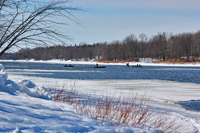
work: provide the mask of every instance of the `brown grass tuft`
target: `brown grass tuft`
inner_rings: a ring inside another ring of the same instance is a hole
[[[135,61],[130,59],[124,60],[102,60],[98,59],[93,61],[104,63],[124,63],[131,62],[135,62]]]
[[[197,61],[188,61],[183,59],[175,58],[173,59],[169,59],[165,61],[154,61],[154,63],[159,63],[172,64],[189,64],[187,63],[191,64],[195,64],[199,62]]]

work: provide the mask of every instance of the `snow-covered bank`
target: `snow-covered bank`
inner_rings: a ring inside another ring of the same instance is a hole
[[[35,77],[28,77],[12,75],[13,74],[7,75],[2,66],[1,65],[0,82],[1,80],[0,89],[0,132],[11,132],[18,128],[23,132],[92,132],[96,133],[109,132],[125,132],[123,133],[136,132],[155,133],[160,130],[155,130],[147,131],[146,129],[130,128],[125,126],[115,127],[111,127],[107,124],[95,123],[93,119],[87,116],[76,113],[72,106],[62,103],[58,103],[51,100],[43,99],[43,95],[48,96],[48,94],[45,90],[49,87],[54,88],[57,86],[69,88],[74,87],[81,92],[89,95],[94,92],[97,96],[109,94],[116,92],[116,91],[125,96],[132,91],[149,90],[146,92],[153,92],[153,100],[155,101],[154,108],[165,109],[165,108],[169,109],[168,116],[177,117],[184,122],[185,128],[183,127],[180,132],[198,133],[200,130],[200,116],[199,112],[188,111],[180,106],[174,104],[174,102],[198,99],[200,95],[199,85],[195,84],[180,83],[148,80],[69,80],[51,79]],[[38,95],[29,95],[32,93]]]
[[[94,64],[99,63],[97,64],[112,65],[126,65],[126,63],[106,63],[91,61],[79,61],[65,60],[61,60],[56,59],[52,60],[46,60],[48,61],[40,60],[35,61],[37,60],[0,60],[2,62],[28,62],[43,63],[50,63],[65,64]],[[196,63],[194,64],[190,63],[186,64],[172,64],[160,63],[144,62],[129,62],[129,65],[135,65],[139,64],[143,66],[178,66],[193,67],[200,67],[200,63]]]
[[[109,133],[122,132],[126,133],[131,132],[138,132],[155,133],[159,130],[149,131],[135,127],[134,128],[130,128],[126,126],[121,126],[113,128],[109,128],[109,124],[105,124],[95,123],[93,119],[87,116],[80,114],[76,113],[72,106],[68,105],[64,103],[60,103],[49,100],[48,94],[45,90],[45,87],[41,87],[44,89],[38,89],[41,88],[29,80],[21,80],[24,78],[17,77],[21,79],[20,81],[14,81],[10,79],[4,70],[3,66],[1,64],[0,66],[0,122],[0,132],[26,133],[33,132],[78,132],[82,133],[85,132],[98,133],[107,132]]]
[[[123,126],[112,128],[107,125],[103,125],[99,123],[95,123],[94,120],[87,116],[76,113],[72,106],[66,104],[54,102],[53,101],[30,97],[23,95],[14,96],[7,93],[0,92],[0,132],[11,132],[18,128],[21,132],[25,133],[36,132],[34,133],[45,132],[65,132],[76,133],[78,132],[83,133],[87,132],[94,133],[133,133],[131,132],[138,133],[156,133],[156,130],[150,131],[144,129],[134,128],[123,127]]]
[[[4,70],[4,68],[0,63],[0,91],[6,92],[13,95],[17,95],[18,93],[19,92],[24,93],[30,96],[35,97],[46,99],[50,99],[50,96],[49,98],[48,93],[46,93],[44,88],[39,86],[36,86],[32,81],[28,80],[21,80],[17,82],[12,81],[14,80],[8,79],[8,75],[7,74]]]

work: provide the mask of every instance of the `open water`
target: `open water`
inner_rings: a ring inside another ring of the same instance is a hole
[[[200,84],[200,67],[188,67],[166,66],[151,66],[135,67],[129,66],[131,67],[127,67],[124,65],[107,65],[106,68],[93,68],[94,65],[92,65],[74,64],[74,67],[64,67],[64,64],[43,63],[25,62],[0,62],[0,63],[4,65],[5,70],[9,73],[11,73],[17,75],[29,76],[40,77],[50,78],[65,79],[110,79],[131,80],[137,79],[158,80],[164,80],[180,82],[184,82]]]

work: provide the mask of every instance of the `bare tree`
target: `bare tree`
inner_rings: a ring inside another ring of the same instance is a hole
[[[139,45],[140,43],[139,48],[141,50],[138,51],[139,53],[140,58],[144,58],[145,54],[145,45],[148,39],[146,35],[143,33],[139,35],[140,42]]]
[[[69,0],[12,0],[0,0],[0,56],[9,49],[14,46],[19,48],[23,45],[30,47],[31,46],[48,46],[51,44],[65,43],[66,39],[69,39],[69,37],[57,29],[62,25],[66,25],[66,23],[60,22],[60,18],[64,18],[63,17],[80,24],[78,19],[72,14],[74,10],[75,11],[80,10],[80,8],[72,7]]]
[[[115,62],[116,60],[121,58],[119,57],[120,55],[120,42],[118,41],[112,41],[110,45],[111,45],[110,48],[111,46],[111,51],[110,52],[113,60],[114,58]]]
[[[132,34],[128,36],[122,41],[128,46],[128,51],[126,52],[131,53],[131,59],[134,60],[139,60],[138,53],[139,48],[138,47],[138,42],[137,37],[133,34]]]
[[[200,31],[197,32],[197,33],[193,35],[193,37],[194,43],[193,41],[194,45],[193,49],[193,53],[194,59],[195,57],[197,61],[200,55]]]
[[[158,35],[154,36],[151,41],[152,41],[153,45],[154,45],[153,48],[153,52],[152,50],[154,57],[155,57],[159,59],[162,59],[163,61],[166,60],[167,50],[167,39],[168,41],[167,36],[167,35],[164,31],[161,35],[161,33],[158,33]]]
[[[181,42],[180,40],[181,45],[184,55],[185,56],[186,56],[188,62],[191,55],[192,47],[193,47],[192,44],[193,40],[192,39],[192,34],[190,33],[183,33],[181,36]]]

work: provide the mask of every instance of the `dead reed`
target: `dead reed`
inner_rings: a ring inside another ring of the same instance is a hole
[[[158,129],[162,131],[163,132],[173,132],[180,129],[182,127],[183,123],[179,122],[179,118],[175,117],[174,118],[167,114],[168,110],[158,110],[157,108],[153,108],[151,100],[151,95],[147,96],[143,94],[137,93],[136,94],[132,93],[127,97],[122,97],[122,95],[115,96],[117,95],[113,93],[113,96],[105,96],[103,95],[100,97],[93,94],[87,95],[82,94],[73,88],[70,90],[64,90],[64,86],[63,88],[59,90],[60,91],[56,90],[53,94],[53,100],[59,102],[63,102],[72,105],[78,114],[79,113],[84,114],[90,116],[94,120],[100,123],[105,123],[109,122],[111,127],[112,126],[119,126],[126,125],[130,127],[138,127],[148,129]]]

